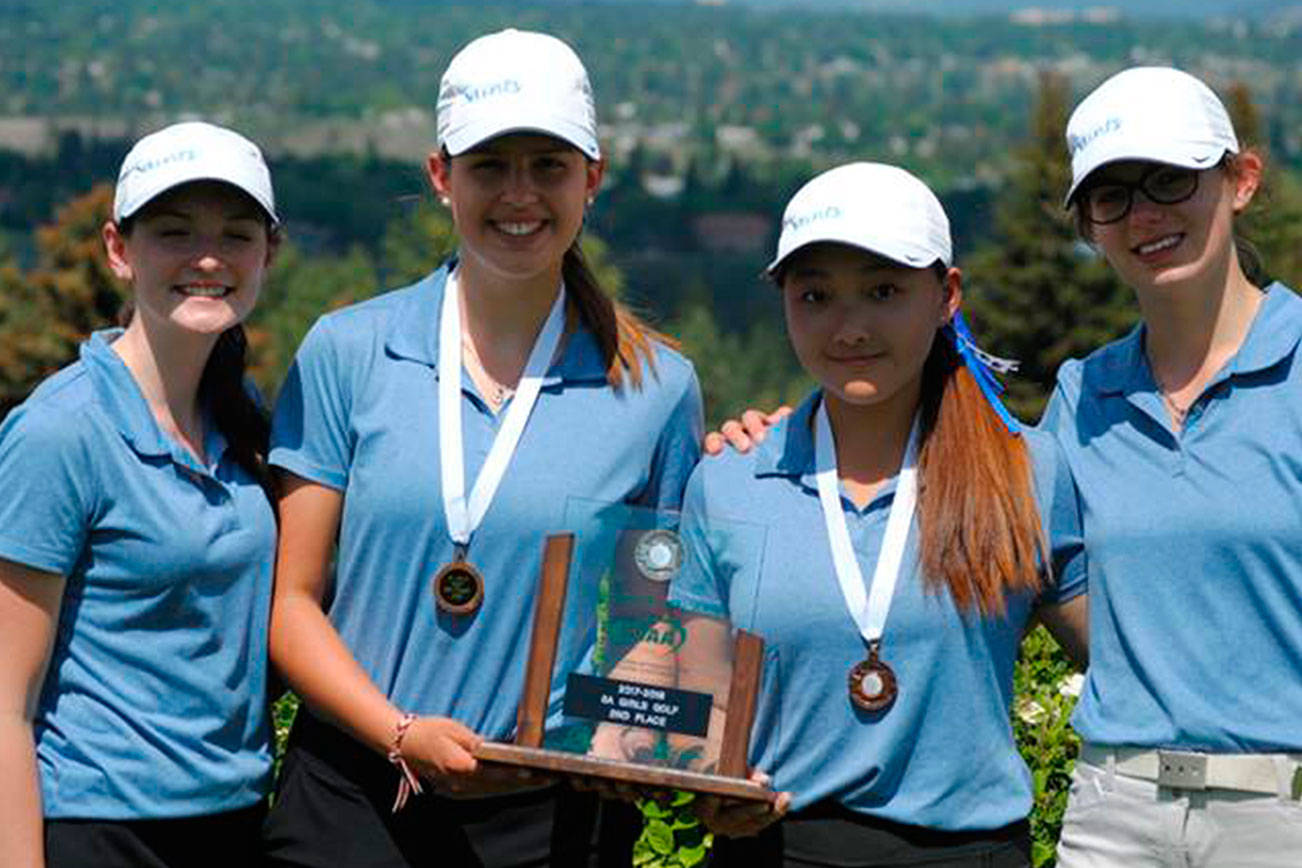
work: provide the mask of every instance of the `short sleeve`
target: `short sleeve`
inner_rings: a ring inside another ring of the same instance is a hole
[[[1080,378],[1079,363],[1074,360],[1069,360],[1060,367],[1053,392],[1037,426],[1041,430],[1048,432],[1061,442],[1065,434],[1075,410],[1072,395],[1079,394]]]
[[[337,343],[332,336],[326,320],[318,320],[303,341],[279,394],[273,414],[269,463],[287,470],[305,479],[339,490],[346,488],[352,449],[349,420],[349,384]]]
[[[703,437],[703,411],[701,391],[694,371],[689,367],[682,390],[662,430],[656,446],[647,487],[639,499],[639,505],[651,506],[658,509],[675,510],[681,507],[684,488],[701,455],[701,444]]]
[[[690,477],[685,491],[680,532],[683,548],[682,568],[672,582],[669,593],[669,602],[677,608],[716,617],[726,617],[728,613],[728,579],[718,567],[710,536],[705,494],[706,465],[702,462]]]
[[[1043,509],[1052,565],[1052,576],[1042,595],[1042,601],[1050,604],[1062,603],[1087,592],[1087,574],[1079,493],[1061,446],[1056,439],[1052,440],[1052,481],[1047,508]]]
[[[56,412],[44,407],[20,407],[13,411],[0,428],[0,496],[0,558],[67,577],[78,563],[87,539],[95,505],[95,474],[81,429],[88,416]]]

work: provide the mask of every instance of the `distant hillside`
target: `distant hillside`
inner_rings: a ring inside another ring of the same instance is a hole
[[[1249,20],[1261,20],[1291,9],[1293,14],[1302,15],[1302,3],[1274,0],[1128,0],[1124,3],[1105,0],[649,0],[676,5],[734,6],[761,9],[799,9],[809,11],[839,9],[949,17],[1008,16],[1029,10],[1082,14],[1107,10],[1121,17],[1134,19],[1175,18],[1198,20],[1219,17],[1237,17]],[[628,0],[577,0],[585,3],[626,3]],[[576,0],[550,0],[556,3],[572,3]]]
[[[49,160],[107,140],[122,141],[181,117],[205,117],[236,125],[274,154],[383,156],[417,167],[435,139],[434,101],[440,76],[452,54],[475,35],[506,26],[546,30],[572,42],[590,69],[611,164],[640,179],[649,196],[673,199],[698,180],[713,183],[743,165],[768,185],[850,159],[884,159],[923,173],[943,190],[978,190],[999,184],[1026,128],[1026,110],[1042,75],[1065,79],[1074,99],[1127,64],[1172,64],[1198,75],[1223,94],[1245,87],[1262,120],[1259,134],[1275,161],[1302,169],[1302,0],[1152,0],[1073,14],[1085,0],[1049,0],[1008,13],[1028,0],[676,0],[556,0],[529,3],[498,0],[211,0],[163,5],[151,0],[0,0],[0,149]],[[0,165],[0,223],[28,221],[58,196],[22,180],[9,190]],[[1287,17],[1131,18],[1144,11],[1259,9],[1266,5]],[[946,17],[873,13],[874,8],[945,11]],[[978,20],[953,15],[1003,9]],[[177,62],[178,46],[202,62]]]

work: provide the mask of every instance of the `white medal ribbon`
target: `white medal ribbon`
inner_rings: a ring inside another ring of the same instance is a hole
[[[442,493],[449,533],[454,543],[462,547],[468,545],[471,535],[482,521],[520,439],[562,335],[566,293],[562,283],[546,321],[531,351],[517,389],[474,485],[468,501],[465,494],[464,455],[461,404],[462,364],[462,337],[459,296],[459,281],[455,269],[446,279],[440,315],[438,404]]]
[[[881,548],[874,571],[870,592],[865,593],[863,575],[851,542],[841,502],[835,445],[824,398],[816,413],[815,465],[817,486],[838,581],[848,609],[865,641],[870,644],[880,640],[900,572],[908,533],[914,516],[917,490],[916,469],[919,433],[919,425],[916,416],[911,428]]]

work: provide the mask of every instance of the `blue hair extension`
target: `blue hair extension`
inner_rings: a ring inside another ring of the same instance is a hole
[[[995,356],[978,347],[961,312],[955,312],[953,318],[942,330],[951,341],[962,360],[973,376],[987,401],[999,416],[1011,434],[1020,435],[1021,425],[1005,406],[999,396],[1004,390],[1004,385],[993,375],[1009,373],[1018,370],[1019,362]]]

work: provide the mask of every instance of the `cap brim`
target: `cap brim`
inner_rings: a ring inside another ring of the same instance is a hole
[[[908,268],[927,268],[937,261],[945,262],[944,257],[935,255],[916,246],[903,242],[885,242],[868,245],[861,240],[842,233],[827,232],[815,237],[803,239],[790,249],[783,251],[766,267],[766,271],[770,276],[774,275],[781,265],[795,253],[811,245],[821,243],[834,243],[846,245],[883,258]]]
[[[1089,160],[1078,172],[1074,170],[1074,179],[1063,201],[1063,207],[1068,210],[1076,193],[1095,171],[1113,163],[1128,161],[1156,162],[1188,169],[1206,169],[1216,165],[1228,150],[1224,144],[1209,143],[1201,147],[1192,147],[1187,144],[1177,147],[1164,148],[1152,145],[1139,146],[1132,142],[1123,141],[1114,146],[1091,154]]]
[[[553,116],[530,116],[526,113],[512,112],[510,122],[504,123],[498,118],[490,118],[467,124],[447,134],[442,143],[451,156],[458,156],[491,139],[511,133],[537,133],[558,138],[573,146],[593,160],[599,160],[601,156],[599,144],[590,132],[581,126],[558,119]]]
[[[167,180],[145,193],[138,194],[134,201],[115,215],[115,220],[128,219],[158,197],[178,187],[194,182],[209,181],[226,184],[239,190],[249,196],[266,214],[273,225],[279,224],[279,219],[272,204],[266,201],[263,196],[246,185],[225,176],[208,173],[200,173]]]

